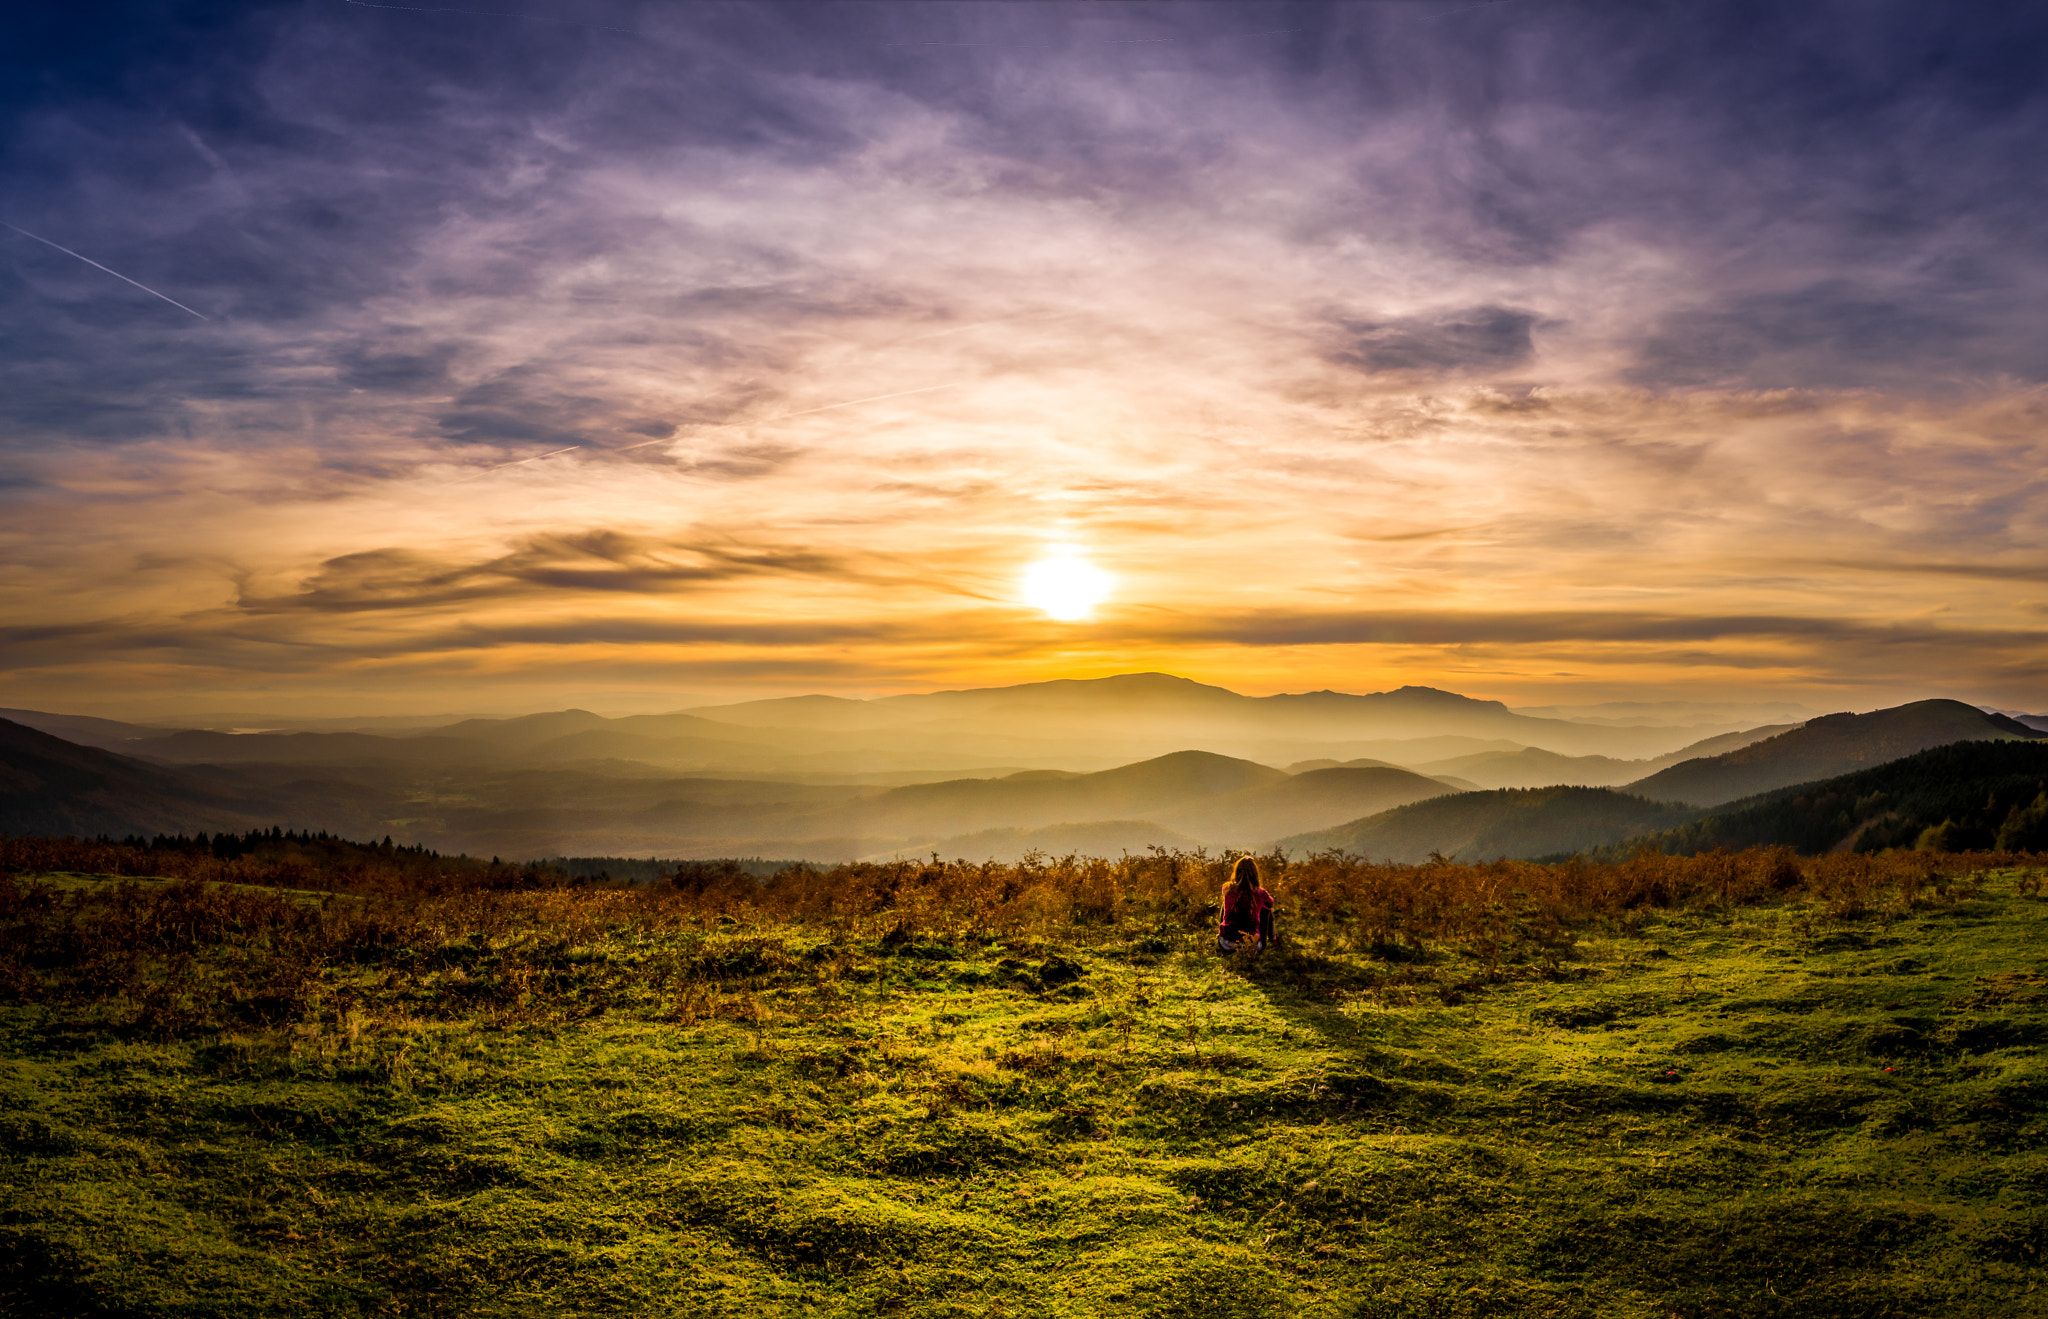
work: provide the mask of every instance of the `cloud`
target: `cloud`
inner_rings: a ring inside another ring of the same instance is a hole
[[[2048,380],[2048,352],[2027,339],[2012,340],[2003,329],[2012,311],[1989,293],[1974,300],[1993,305],[1971,309],[1940,290],[1873,292],[1836,278],[1805,288],[1744,295],[1707,308],[1674,310],[1645,342],[1630,377],[1648,384],[1689,386],[1848,387],[1879,385],[1902,372],[1923,377],[1942,372],[1965,377],[2003,376],[2031,381]]]
[[[1370,371],[1398,371],[1438,373],[1504,369],[1525,363],[1535,355],[1531,332],[1538,318],[1530,312],[1495,306],[1479,306],[1458,311],[1377,322],[1346,321],[1342,326],[1347,343],[1332,354],[1332,360]]]
[[[378,336],[367,337],[355,343],[338,345],[335,355],[341,384],[350,389],[407,395],[437,393],[447,390],[452,382],[450,367],[459,349],[457,344],[417,343],[417,335],[401,327]]]
[[[0,247],[0,593],[15,684],[147,653],[129,672],[342,672],[490,653],[545,671],[551,647],[634,674],[699,664],[780,684],[1046,676],[1063,666],[1234,664],[1272,685],[1356,685],[1368,671],[1427,682],[1477,649],[1624,685],[1750,667],[1758,680],[1850,687],[1965,672],[2005,704],[2048,706],[2025,659],[2039,606],[2017,596],[2048,553],[2041,129],[2028,60],[2048,39],[2038,14],[1832,4],[1769,12],[1517,4],[1180,7],[1040,4],[585,6],[541,22],[342,6],[261,9],[202,24],[142,6],[104,52],[65,19],[0,84],[6,217],[206,312],[204,324],[35,243]],[[1053,630],[1013,598],[1020,569],[1050,544],[1077,544],[1118,576],[1118,595],[1090,632]]]
[[[1798,616],[1686,616],[1617,611],[1585,612],[1514,612],[1392,611],[1363,613],[1295,614],[1275,613],[1205,619],[1156,628],[1161,639],[1226,642],[1243,645],[1520,645],[1530,643],[1694,643],[1763,638],[1831,647],[1902,647],[1938,652],[1974,648],[2011,653],[2048,644],[2048,630],[2036,628],[1976,629],[1964,627],[1947,628],[1892,620]]]
[[[867,575],[843,558],[790,547],[750,546],[733,540],[661,541],[598,529],[572,534],[559,533],[533,537],[509,552],[476,562],[459,562],[399,547],[357,552],[327,560],[290,595],[242,595],[236,607],[253,613],[411,611],[524,596],[591,593],[672,594],[714,583],[761,577],[825,577],[855,581]]]

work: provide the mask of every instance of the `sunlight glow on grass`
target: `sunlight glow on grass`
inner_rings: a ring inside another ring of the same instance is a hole
[[[1072,551],[1061,550],[1054,552],[1032,564],[1022,576],[1023,600],[1054,618],[1063,621],[1085,620],[1110,591],[1111,577]]]

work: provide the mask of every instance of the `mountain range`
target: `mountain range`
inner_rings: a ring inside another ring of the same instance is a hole
[[[1632,707],[1599,707],[1601,724],[1538,716],[1428,688],[1253,698],[1162,674],[857,701],[815,695],[613,719],[583,711],[350,728],[171,729],[36,711],[0,711],[0,831],[123,834],[282,826],[503,855],[765,856],[822,861],[922,853],[1010,859],[1028,852],[1133,852],[1148,847],[1337,847],[1412,860],[1433,851],[1537,856],[1685,826],[1705,807],[1874,764],[1948,741],[2044,737],[2021,720],[1948,700],[1736,730],[1626,722]],[[1120,746],[1150,753],[1107,765],[1096,762]]]
[[[1725,805],[1693,822],[1608,845],[1603,854],[1613,856],[1640,847],[1678,855],[1779,843],[1809,853],[1902,847],[1946,851],[1987,850],[2048,851],[2048,740],[2006,740],[1946,744],[1857,772],[1779,789]]]
[[[2013,719],[1953,700],[1932,699],[1867,714],[1833,714],[1811,720],[1797,728],[1718,755],[1684,761],[1628,785],[1631,792],[1656,799],[1712,806],[1796,783],[1825,778],[1908,756],[1928,748],[1963,741],[2031,740],[2048,734]]]
[[[93,835],[253,828],[263,807],[217,775],[177,772],[90,747],[78,745],[28,727],[0,719],[0,834]]]
[[[400,786],[371,770],[326,768],[293,776],[253,774],[258,765],[165,767],[73,743],[0,719],[0,832],[117,835],[282,825],[512,855],[576,852],[752,855],[830,861],[892,851],[992,847],[991,855],[1098,846],[1252,846],[1302,828],[1458,790],[1456,786],[1396,768],[1318,770],[1298,775],[1239,759],[1191,750],[1099,772],[1023,771],[1000,777],[885,787],[529,770]]]
[[[1799,793],[1826,790],[1826,784],[1855,781],[1855,771],[1874,765],[2004,766],[2008,754],[2048,766],[2048,734],[1961,702],[1930,700],[1861,715],[1835,714],[1717,755],[1689,759],[1617,790],[1558,786],[1449,795],[1280,841],[1288,852],[1340,850],[1404,862],[1420,861],[1435,851],[1464,860],[1540,857],[1641,845],[1677,852],[1778,841],[1813,851],[1865,841],[1910,847],[1930,824],[1922,818],[1933,806],[1908,811],[1903,825],[1874,799],[1837,821],[1837,805],[1770,809],[1761,817],[1707,814],[1713,807],[1756,811],[1766,802],[1803,801]],[[1989,848],[1999,822],[1958,827],[1953,838],[1977,840]],[[1943,747],[1956,753],[1948,760],[1907,759]],[[1962,809],[1937,792],[1927,799],[1946,803],[1936,822]],[[1997,749],[2005,742],[2018,745],[2010,754]],[[1982,786],[1966,774],[1957,781]],[[1856,831],[1876,827],[1866,838]]]
[[[1503,705],[1422,686],[1368,694],[1323,692],[1252,697],[1170,675],[1152,673],[860,700],[807,695],[612,719],[581,710],[381,731],[235,731],[161,728],[22,710],[0,710],[0,716],[99,749],[180,764],[251,762],[332,765],[553,766],[618,760],[667,770],[852,780],[910,772],[934,778],[950,773],[1024,769],[1099,770],[1195,747],[1271,765],[1320,757],[1341,762],[1367,756],[1411,766],[1416,760],[1531,747],[1573,756],[1655,757],[1738,727],[1731,724],[1585,723],[1517,714]]]

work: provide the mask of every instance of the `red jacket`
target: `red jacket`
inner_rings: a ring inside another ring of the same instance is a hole
[[[1274,907],[1273,895],[1261,886],[1252,891],[1249,897],[1238,897],[1235,923],[1237,928],[1256,932],[1259,928],[1262,914]],[[1219,937],[1226,936],[1233,926],[1232,890],[1226,885],[1222,893]]]

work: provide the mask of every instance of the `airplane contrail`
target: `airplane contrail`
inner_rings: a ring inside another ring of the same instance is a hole
[[[211,319],[207,316],[172,298],[77,252],[4,221],[0,221],[0,225],[81,261],[115,277],[204,321]]]
[[[535,462],[580,448],[582,445],[572,445],[561,449],[523,459],[490,465],[462,479],[461,483],[479,478],[488,472],[511,466]]]

